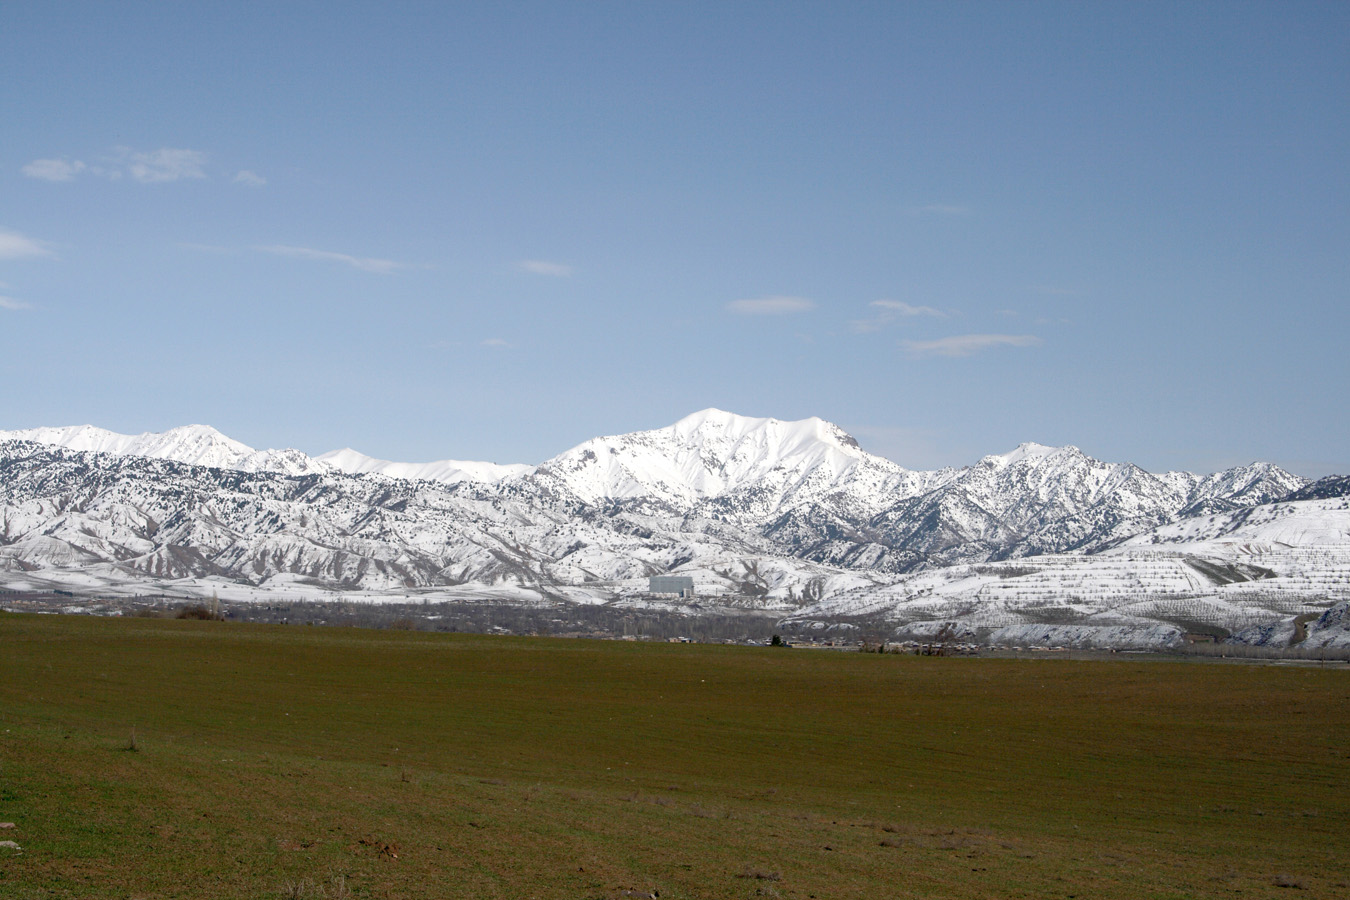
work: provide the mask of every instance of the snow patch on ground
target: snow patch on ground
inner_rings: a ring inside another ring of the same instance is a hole
[[[987,639],[996,646],[1039,646],[1087,649],[1141,650],[1179,647],[1184,641],[1184,632],[1175,626],[1156,624],[1147,626],[1026,625],[1010,626],[996,630]]]

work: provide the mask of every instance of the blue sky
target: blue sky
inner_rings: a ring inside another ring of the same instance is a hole
[[[1345,396],[1350,385],[1350,4],[873,3],[105,4],[13,2],[0,5],[0,399],[0,428],[91,423],[131,434],[203,421],[255,447],[295,446],[312,454],[348,445],[380,458],[538,462],[589,437],[662,426],[705,406],[789,420],[817,414],[853,432],[865,447],[913,468],[961,465],[1025,441],[1076,445],[1098,458],[1204,471],[1264,458],[1310,476],[1350,470]]]

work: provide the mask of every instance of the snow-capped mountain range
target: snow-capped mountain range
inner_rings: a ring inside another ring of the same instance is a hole
[[[90,590],[232,591],[241,597],[342,590],[372,597],[490,598],[538,602],[658,602],[644,596],[646,576],[669,571],[692,574],[707,603],[779,609],[800,622],[831,622],[862,614],[887,616],[903,627],[919,580],[941,595],[961,569],[993,565],[1014,560],[1094,560],[1171,540],[1180,522],[1248,513],[1313,489],[1306,480],[1263,462],[1204,476],[1182,473],[1151,474],[1130,464],[1098,462],[1075,448],[1026,444],[966,467],[920,473],[866,452],[843,430],[818,418],[787,422],[705,409],[664,428],[590,440],[537,466],[468,462],[396,463],[344,449],[314,457],[292,449],[257,451],[201,424],[129,437],[89,426],[0,432],[0,585],[62,585]],[[1335,519],[1339,495],[1290,503],[1323,503],[1307,515]],[[1316,530],[1325,544],[1336,526]]]
[[[0,431],[0,440],[22,440],[79,451],[170,460],[191,465],[232,469],[249,472],[270,471],[286,474],[304,474],[325,469],[298,450],[256,450],[229,438],[210,426],[190,425],[171,429],[165,432],[123,435],[90,425],[62,427],[44,427],[12,431]]]

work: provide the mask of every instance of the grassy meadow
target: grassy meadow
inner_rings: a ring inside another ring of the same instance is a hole
[[[933,658],[800,650],[495,637],[166,620],[0,614],[0,822],[21,851],[0,848],[1,898],[616,898],[658,894],[662,898],[1139,898],[1350,896],[1345,837],[1350,820],[1350,669],[1171,662]]]

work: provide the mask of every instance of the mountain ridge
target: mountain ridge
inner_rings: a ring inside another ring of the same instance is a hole
[[[1264,462],[1210,474],[1150,473],[1132,464],[1096,461],[1077,448],[1028,444],[965,467],[919,472],[866,452],[843,429],[817,418],[789,422],[706,409],[659,429],[591,439],[535,467],[463,463],[398,464],[341,451],[313,459],[297,451],[255,451],[203,425],[129,437],[87,427],[0,432],[0,583],[83,585],[86,589],[129,590],[146,581],[200,593],[225,589],[256,600],[282,592],[354,592],[366,597],[430,596],[528,602],[645,603],[646,576],[672,571],[689,574],[712,604],[847,618],[864,609],[895,615],[979,617],[986,601],[1022,576],[1022,561],[1049,583],[1024,593],[1043,605],[1072,592],[1072,571],[1116,571],[1094,554],[1127,552],[1141,576],[1105,581],[1127,595],[1140,583],[1169,596],[1203,589],[1206,573],[1266,571],[1266,565],[1216,561],[1155,565],[1137,535],[1152,534],[1183,555],[1192,534],[1212,557],[1240,552],[1195,517],[1229,517],[1233,534],[1251,509],[1269,517],[1280,501],[1308,488],[1308,481]],[[1338,542],[1339,505],[1321,500],[1289,535]],[[914,605],[930,589],[959,599],[957,606]],[[1036,620],[1022,613],[999,613],[1014,625]],[[16,438],[16,434],[67,442],[74,447]],[[1281,570],[1300,577],[1297,559]]]
[[[693,413],[664,428],[592,438],[534,467],[446,460],[419,464],[379,460],[346,449],[311,458],[296,450],[256,451],[206,425],[131,436],[85,426],[0,432],[0,438],[34,439],[69,448],[173,460],[189,464],[289,475],[334,473],[421,479],[542,505],[691,520],[711,519],[774,541],[788,553],[814,562],[898,573],[929,566],[1052,552],[1101,549],[1134,534],[1189,515],[1223,512],[1277,500],[1309,482],[1264,462],[1205,475],[1177,471],[1154,475],[1130,463],[1106,463],[1087,456],[1076,447],[1024,443],[1008,453],[988,455],[971,466],[922,472],[866,452],[841,428],[816,417],[794,421],[749,417],[711,408]]]
[[[808,432],[843,455],[880,460],[902,472],[924,475],[956,471],[983,464],[1002,468],[1029,458],[1041,459],[1067,453],[1090,458],[1074,445],[1055,446],[1025,441],[1007,453],[986,455],[970,466],[917,471],[862,449],[858,441],[839,426],[817,417],[795,420],[744,416],[711,407],[686,416],[664,428],[591,438],[537,465],[449,459],[418,463],[374,458],[348,447],[311,456],[294,448],[257,450],[224,434],[212,426],[198,424],[179,426],[160,432],[124,434],[89,425],[0,430],[0,440],[28,440],[69,449],[168,459],[186,463],[252,471],[275,471],[287,474],[334,470],[358,474],[373,472],[399,477],[457,482],[463,480],[492,482],[526,474],[590,448],[593,444],[651,435],[697,436],[709,424],[737,442],[759,431],[775,429],[792,437],[800,446]],[[1148,474],[1163,477],[1194,474],[1187,471]]]

